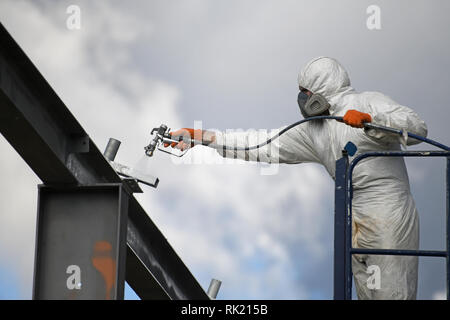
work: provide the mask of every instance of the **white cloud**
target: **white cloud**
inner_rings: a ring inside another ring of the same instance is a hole
[[[446,300],[447,298],[447,294],[445,290],[439,290],[441,291],[436,291],[432,296],[432,300]]]

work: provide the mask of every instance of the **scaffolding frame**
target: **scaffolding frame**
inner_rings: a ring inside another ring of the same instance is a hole
[[[352,300],[352,267],[351,263],[353,254],[392,255],[418,256],[441,257],[446,258],[446,286],[447,300],[450,300],[450,202],[449,198],[450,188],[450,151],[395,151],[369,152],[358,155],[349,163],[348,151],[343,150],[343,157],[336,161],[335,198],[334,252],[334,277],[333,296],[335,300]],[[353,189],[352,182],[353,170],[360,161],[370,157],[446,157],[446,250],[418,250],[386,249],[382,248],[376,249],[352,248],[352,207]]]

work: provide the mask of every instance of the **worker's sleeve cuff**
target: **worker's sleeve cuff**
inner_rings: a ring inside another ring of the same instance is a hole
[[[382,141],[386,143],[401,143],[405,148],[409,140],[407,135],[400,136],[396,134],[387,132],[377,129],[369,128],[365,128],[365,133],[369,136],[375,139]],[[382,113],[378,113],[372,116],[372,123],[386,127],[390,127],[402,130],[406,133],[408,131],[403,128],[399,128],[392,124],[389,117]]]

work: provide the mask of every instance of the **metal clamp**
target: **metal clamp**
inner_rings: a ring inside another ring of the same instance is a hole
[[[105,157],[116,172],[121,176],[127,178],[123,180],[130,188],[134,192],[142,192],[142,191],[137,184],[139,182],[155,188],[156,188],[159,182],[159,178],[138,171],[130,167],[114,162],[117,153],[121,143],[120,141],[113,138],[110,138],[104,152]],[[132,182],[130,178],[136,181],[136,183]]]

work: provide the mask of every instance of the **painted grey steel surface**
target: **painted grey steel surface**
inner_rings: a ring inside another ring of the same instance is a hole
[[[128,195],[120,184],[83,187],[52,187],[41,185],[39,189],[39,199],[33,296],[34,299],[123,299],[124,289],[126,248],[125,244],[128,203]]]
[[[0,131],[7,140],[36,174],[45,184],[64,185],[89,185],[103,183],[122,183],[121,179],[75,118],[3,26],[0,23],[0,108]],[[135,257],[133,263],[127,264],[126,277],[134,290],[143,299],[159,298],[160,294],[152,295],[163,290],[162,283],[167,283],[167,287],[182,288],[181,295],[175,294],[176,290],[171,291],[170,299],[185,297],[195,299],[208,299],[207,295],[156,227],[148,229],[144,227],[153,225],[152,221],[134,197],[130,196],[129,219],[136,228],[129,230],[138,238],[144,240],[128,244],[127,256]],[[152,273],[153,265],[160,265],[163,272]],[[160,287],[150,288],[144,287],[141,283]],[[157,239],[152,242],[145,239]],[[154,257],[161,260],[153,261]],[[145,256],[150,252],[152,256]],[[151,278],[157,281],[147,280]]]
[[[129,216],[127,238],[127,244],[133,254],[137,255],[140,259],[147,272],[139,272],[129,276],[127,267],[127,282],[134,288],[141,292],[140,297],[144,299],[164,299],[164,294],[173,299],[193,299],[200,300],[209,299],[208,295],[197,282],[192,281],[194,278],[189,270],[171,247],[159,229],[145,213],[139,203],[130,201]],[[151,279],[150,275],[157,280],[158,284],[164,292],[159,291],[157,296],[152,295],[153,289],[149,290],[145,284]]]

